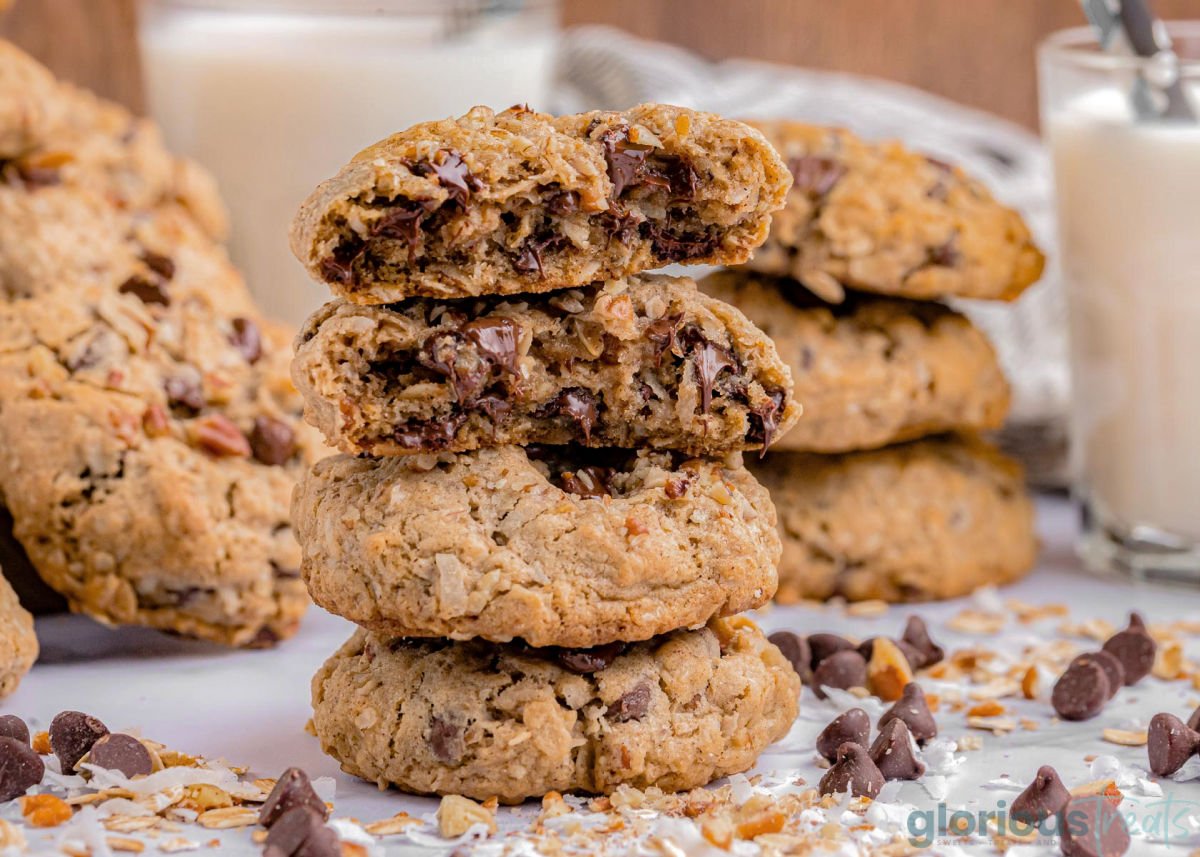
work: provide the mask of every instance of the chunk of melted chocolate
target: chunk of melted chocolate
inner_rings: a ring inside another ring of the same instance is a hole
[[[821,198],[829,193],[846,172],[846,168],[833,158],[816,155],[805,155],[790,158],[786,164],[793,177],[792,191],[801,192],[813,197]]]
[[[598,419],[598,401],[596,395],[583,388],[570,388],[562,390],[550,405],[554,412],[569,417],[584,434],[586,444],[590,442],[590,433]]]
[[[612,468],[592,465],[588,465],[571,471],[564,471],[559,478],[560,485],[564,491],[585,498],[591,498],[608,496],[612,494],[611,481],[615,474]]]
[[[679,332],[679,341],[689,359],[693,362],[696,378],[701,390],[701,411],[706,414],[710,409],[714,387],[721,372],[737,370],[737,363],[729,350],[717,345],[707,338],[696,325],[688,325]]]
[[[446,148],[437,150],[432,159],[419,161],[410,168],[413,173],[426,177],[434,177],[441,186],[447,190],[450,200],[461,207],[469,200],[471,193],[482,189],[482,184],[470,171],[461,155],[453,149]]]
[[[747,439],[762,442],[762,455],[773,442],[775,432],[778,428],[778,416],[783,407],[786,395],[784,391],[780,389],[768,391],[768,400],[755,405],[750,408],[751,422],[751,428]]]
[[[626,644],[622,642],[615,642],[587,649],[558,649],[554,658],[561,666],[570,671],[579,674],[589,674],[609,667],[625,650]]]

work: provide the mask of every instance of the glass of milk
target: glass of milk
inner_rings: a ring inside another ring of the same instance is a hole
[[[1053,157],[1057,195],[1060,260],[1069,306],[1073,386],[1072,449],[1075,485],[1083,514],[1082,557],[1091,568],[1123,571],[1140,577],[1200,581],[1200,122],[1183,119],[1145,119],[1130,99],[1140,80],[1171,80],[1171,65],[1101,52],[1090,29],[1056,33],[1040,48],[1039,60],[1042,127]],[[1177,69],[1186,97],[1200,116],[1200,22],[1177,22],[1168,28],[1181,61]]]
[[[313,188],[366,146],[414,123],[459,115],[478,103],[500,110],[519,103],[547,110],[559,15],[556,0],[140,0],[139,37],[149,108],[173,149],[193,157],[214,173],[232,215],[231,252],[266,313],[297,324],[329,296],[326,289],[311,282],[288,250],[287,228],[298,206]]]

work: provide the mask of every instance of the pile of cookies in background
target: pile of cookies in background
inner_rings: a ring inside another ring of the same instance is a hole
[[[298,572],[299,552],[290,531],[289,502],[294,480],[321,448],[318,434],[299,419],[300,401],[287,375],[289,333],[261,317],[221,244],[226,228],[223,208],[207,173],[166,151],[155,125],[63,82],[9,44],[0,42],[0,489],[16,537],[36,572],[75,609],[108,624],[131,623],[230,645],[269,645],[294,633],[308,601]],[[32,661],[32,634],[24,633],[12,666],[22,673]],[[22,565],[21,550],[5,545],[6,573]]]
[[[479,107],[459,119],[417,125],[361,153],[306,201],[293,226],[293,248],[310,273],[340,296],[312,315],[298,338],[293,373],[309,418],[343,454],[319,462],[302,482],[293,507],[304,577],[316,602],[362,626],[313,679],[314,733],[348,773],[407,790],[515,802],[552,791],[609,792],[621,784],[683,790],[750,767],[765,747],[788,731],[796,715],[800,682],[788,661],[749,620],[723,617],[766,604],[774,592],[780,547],[771,499],[741,463],[787,431],[798,416],[789,373],[769,340],[736,309],[702,294],[690,279],[638,273],[671,263],[740,263],[765,239],[769,215],[781,207],[791,178],[761,134],[742,124],[678,108],[646,104],[625,112],[552,117],[517,108],[498,114]]]
[[[840,596],[853,600],[913,601],[964,595],[982,585],[1011,583],[1032,568],[1037,550],[1032,504],[1025,493],[1021,468],[977,435],[1000,428],[1009,408],[1009,388],[990,343],[972,323],[938,298],[1013,300],[1040,276],[1043,260],[1019,214],[997,203],[986,189],[955,167],[904,149],[899,143],[865,143],[848,132],[783,120],[755,123],[781,153],[795,179],[784,210],[774,215],[769,239],[746,266],[714,273],[699,284],[706,293],[734,304],[771,337],[791,369],[804,414],[764,461],[750,464],[752,472],[770,489],[779,514],[783,549],[778,600],[783,603]]]

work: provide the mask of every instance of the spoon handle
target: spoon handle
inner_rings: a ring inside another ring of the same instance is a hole
[[[1141,57],[1152,57],[1164,52],[1172,52],[1172,45],[1164,27],[1154,16],[1145,0],[1119,0],[1119,18],[1128,42],[1136,54]],[[1174,80],[1165,87],[1157,88],[1166,99],[1165,107],[1155,112],[1166,118],[1194,120],[1196,117],[1177,73]]]

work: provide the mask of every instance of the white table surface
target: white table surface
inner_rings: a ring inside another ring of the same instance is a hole
[[[17,692],[0,706],[0,711],[17,713],[42,729],[59,709],[76,708],[100,716],[112,729],[132,728],[173,748],[246,765],[262,775],[273,776],[289,765],[301,766],[313,776],[333,776],[337,783],[335,815],[376,821],[403,810],[415,815],[432,814],[438,801],[386,792],[342,774],[304,730],[309,714],[309,679],[320,663],[351,633],[347,622],[313,609],[297,636],[271,651],[230,651],[137,629],[110,630],[75,616],[48,617],[37,622],[43,656]],[[1135,840],[1133,854],[1185,854],[1200,845],[1200,821],[1193,828],[1191,814],[1200,819],[1200,782],[1163,782],[1164,796],[1142,795],[1134,777],[1146,764],[1146,748],[1126,748],[1100,742],[1101,728],[1145,726],[1154,712],[1171,711],[1185,719],[1200,698],[1189,682],[1162,682],[1150,677],[1135,688],[1123,690],[1096,719],[1083,724],[1050,723],[1048,701],[1016,702],[1017,712],[1045,720],[1039,731],[1018,731],[1001,738],[984,732],[984,750],[963,754],[966,762],[946,780],[948,810],[995,808],[999,799],[1010,801],[1041,764],[1054,764],[1069,786],[1098,778],[1083,757],[1093,753],[1116,758],[1130,784],[1123,808],[1153,816],[1167,812],[1174,824],[1168,845]],[[1073,512],[1062,499],[1040,499],[1038,516],[1045,547],[1038,569],[1024,581],[998,594],[1033,603],[1066,602],[1076,620],[1101,616],[1122,627],[1129,609],[1141,610],[1151,622],[1200,617],[1200,590],[1144,586],[1090,576],[1080,568],[1070,549],[1075,530]],[[928,620],[935,640],[950,649],[980,641],[948,630],[941,624],[971,601],[962,601],[894,608],[878,619],[851,618],[836,609],[774,608],[759,618],[766,629],[835,630],[850,636],[899,633],[907,614],[917,611]],[[764,755],[756,771],[801,776],[814,785],[822,772],[814,763],[813,738],[837,711],[804,690],[801,716],[789,736]],[[937,805],[921,782],[889,786],[884,798],[930,810]],[[1018,645],[1037,633],[1050,639],[1061,619],[1034,626],[1013,625],[1005,638]],[[439,853],[399,836],[380,841],[387,854]],[[228,833],[220,853],[257,853],[245,830]],[[996,853],[984,840],[933,848],[931,854]],[[966,735],[964,715],[938,714],[943,736]],[[516,813],[501,809],[502,824],[526,826],[535,811],[528,806]],[[1058,850],[1023,846],[1010,854],[1055,854]],[[992,782],[1006,774],[1016,785],[1008,790]],[[1200,660],[1200,641],[1189,653]],[[49,840],[34,838],[35,851]]]

